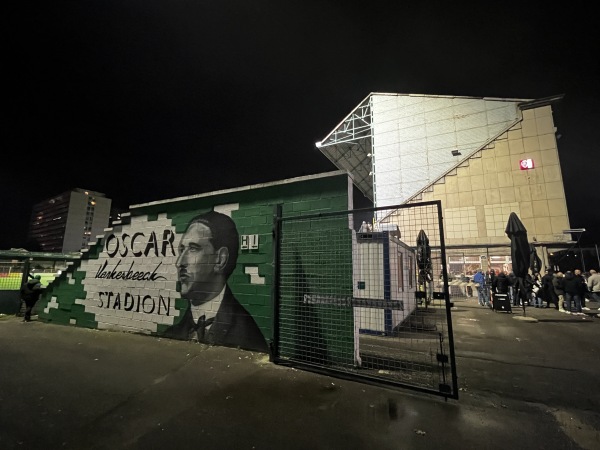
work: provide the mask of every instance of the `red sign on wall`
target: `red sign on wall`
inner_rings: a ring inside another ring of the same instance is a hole
[[[520,160],[520,169],[522,170],[526,170],[533,169],[534,167],[534,161],[531,159],[523,159],[525,160]]]

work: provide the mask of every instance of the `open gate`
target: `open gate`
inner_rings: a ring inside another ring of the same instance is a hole
[[[280,207],[275,220],[275,281],[273,362],[366,383],[407,388],[457,399],[458,394],[447,271],[440,201],[432,201],[398,206],[288,217],[282,217]],[[357,216],[373,218],[373,225],[364,221],[357,232],[354,223]]]

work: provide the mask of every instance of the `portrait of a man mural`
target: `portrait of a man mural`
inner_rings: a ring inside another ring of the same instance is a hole
[[[253,318],[234,296],[227,281],[236,266],[239,248],[239,235],[234,221],[227,215],[215,211],[211,211],[195,217],[190,221],[178,245],[178,253],[176,264],[182,297],[189,301],[189,306],[180,321],[176,323],[165,331],[164,336],[184,340],[197,340],[201,342],[218,345],[239,347],[244,349],[264,352],[268,351],[266,340]]]

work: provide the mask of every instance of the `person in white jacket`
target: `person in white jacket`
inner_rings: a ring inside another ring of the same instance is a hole
[[[600,275],[597,271],[592,269],[588,278],[587,283],[588,289],[591,294],[593,300],[600,303]]]

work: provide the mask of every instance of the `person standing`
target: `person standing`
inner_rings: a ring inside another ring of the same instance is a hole
[[[541,290],[542,283],[541,282],[541,277],[539,273],[535,272],[532,277],[531,292],[531,298],[534,306],[537,308],[543,307],[543,300],[541,296],[542,295]]]
[[[600,273],[593,269],[590,270],[590,275],[587,281],[587,286],[593,300],[600,303]]]
[[[508,294],[509,286],[509,281],[507,276],[505,272],[501,271],[493,280],[493,289],[494,293]]]
[[[493,310],[503,310],[508,312],[512,312],[512,308],[510,299],[509,294],[509,282],[507,272],[501,270],[494,278],[492,282],[491,306]]]
[[[574,275],[580,279],[580,280],[583,284],[583,290],[581,294],[581,305],[583,310],[589,310],[590,308],[586,306],[586,301],[585,303],[586,298],[587,288],[587,281],[582,272],[579,268],[574,270]]]
[[[554,291],[558,299],[559,312],[566,312],[564,305],[564,274],[560,271],[555,273],[552,281],[553,285]]]
[[[227,281],[236,266],[239,248],[239,235],[235,224],[229,216],[215,211],[211,211],[192,218],[179,243],[176,265],[180,284],[182,297],[189,301],[189,305],[180,321],[165,330],[163,336],[177,339],[192,340],[224,346],[236,346],[244,349],[268,352],[268,347],[265,339],[254,319],[233,295]]]
[[[574,301],[575,313],[578,314],[582,314],[581,296],[585,293],[584,283],[582,277],[576,275],[570,271],[565,272],[564,282],[565,296],[566,310],[567,314],[572,314],[573,303]]]
[[[519,300],[516,295],[516,292],[517,278],[514,273],[514,272],[511,271],[508,275],[509,287],[509,298],[511,301],[513,306],[519,306]]]
[[[24,317],[23,322],[30,322],[31,318],[32,310],[35,304],[38,300],[42,292],[41,277],[40,275],[36,275],[30,279],[22,285],[20,292],[21,292],[21,299],[25,302],[26,306],[25,316]]]
[[[534,279],[531,273],[527,273],[527,274],[524,280],[524,287],[526,294],[525,306],[531,306],[532,304],[532,300],[534,299],[533,295]]]
[[[558,298],[555,293],[553,284],[554,274],[553,269],[547,269],[544,275],[541,280],[542,285],[541,290],[541,297],[546,303],[546,308],[550,308],[551,303],[554,307],[557,311],[559,309],[558,302]]]
[[[486,306],[485,295],[485,277],[481,269],[478,269],[473,277],[473,281],[476,285],[478,293],[478,302],[480,306]]]
[[[490,304],[493,287],[493,281],[495,277],[495,273],[493,269],[491,268],[486,272],[485,279],[485,290],[486,298],[485,296],[486,306],[490,307]]]

